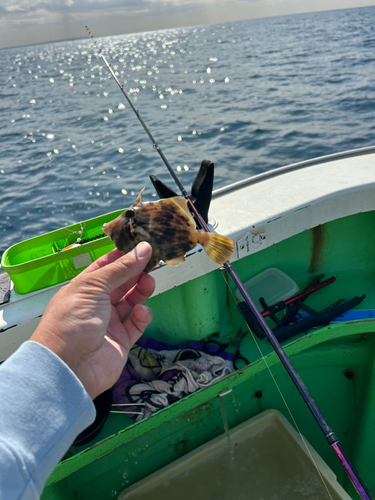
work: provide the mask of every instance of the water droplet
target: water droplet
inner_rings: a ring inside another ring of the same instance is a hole
[[[140,152],[141,150],[141,148],[138,148],[137,151]]]
[[[211,73],[211,69],[209,66],[206,70],[206,71],[209,75]]]
[[[211,78],[209,81],[210,84],[215,83],[215,79]]]
[[[161,93],[159,96],[159,99],[164,99],[164,97]]]
[[[1,171],[0,169],[0,173],[3,174],[6,172],[2,169]]]
[[[220,130],[221,132],[225,131],[225,127],[221,127]]]
[[[167,109],[168,106],[166,104],[162,104],[164,105],[161,105],[161,109]]]
[[[53,151],[55,154],[59,154],[59,153],[58,149],[54,149]]]
[[[108,117],[106,116],[104,116],[103,120],[106,121],[108,121]]]
[[[73,144],[72,147],[74,149],[76,149],[76,145]]]
[[[108,111],[109,114],[112,114],[113,112],[114,111],[110,108]]]
[[[189,167],[186,165],[184,165],[184,170],[187,171],[189,170]]]
[[[118,148],[118,152],[120,153],[124,153],[124,152],[123,148],[119,147],[121,148]]]
[[[125,109],[125,105],[123,103],[119,103],[118,105],[118,109],[121,110]]]
[[[196,135],[197,132],[195,131],[197,130],[193,130],[192,133],[192,135]]]
[[[181,166],[178,165],[176,168],[176,170],[180,172],[181,170]]]
[[[179,135],[177,139],[179,142],[182,141],[182,137],[180,136]]]
[[[123,195],[127,195],[127,190],[126,189],[122,189],[121,192]]]
[[[52,78],[51,77],[49,81],[52,83],[54,83],[54,79]]]
[[[54,134],[46,134],[45,138],[46,136],[46,138],[51,140],[54,139]]]
[[[224,80],[225,83],[228,83],[229,82],[229,78],[227,76]]]
[[[29,104],[35,104],[36,102],[36,100],[35,99],[31,99],[29,102],[31,103]]]

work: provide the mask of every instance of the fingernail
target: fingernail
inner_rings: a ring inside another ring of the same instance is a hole
[[[136,255],[139,257],[144,257],[150,250],[151,246],[146,242],[140,242],[135,248],[134,250]]]
[[[149,307],[145,305],[140,304],[144,312],[145,313],[149,313],[151,311],[150,307]]]

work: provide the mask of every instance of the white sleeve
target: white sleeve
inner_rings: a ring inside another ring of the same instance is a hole
[[[26,500],[39,498],[46,480],[79,433],[91,424],[95,418],[95,408],[89,396],[80,381],[65,363],[47,348],[36,342],[27,341],[9,358],[0,367],[0,499],[5,500]]]

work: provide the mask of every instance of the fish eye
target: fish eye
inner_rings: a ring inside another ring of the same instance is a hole
[[[130,209],[128,209],[127,211],[126,209],[125,216],[129,218],[133,218],[135,214],[134,210]]]

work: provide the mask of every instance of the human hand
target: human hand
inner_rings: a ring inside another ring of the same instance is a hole
[[[143,271],[151,256],[152,250],[148,243],[142,242],[130,252],[124,256],[116,249],[96,261],[60,290],[51,300],[45,310],[41,320],[30,340],[41,343],[61,358],[79,378],[92,399],[114,385],[121,373],[127,360],[129,350],[141,336],[152,318],[152,311],[146,306],[142,305],[153,293],[155,284],[154,279]]]

